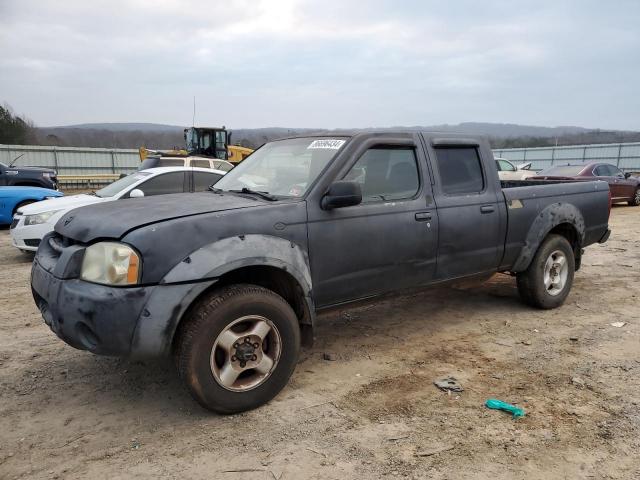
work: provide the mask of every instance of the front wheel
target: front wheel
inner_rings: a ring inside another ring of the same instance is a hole
[[[640,187],[638,187],[635,192],[634,197],[628,202],[629,206],[640,206]]]
[[[282,390],[295,369],[300,347],[300,332],[297,317],[288,303],[273,291],[255,285],[234,285],[215,292],[199,304],[181,326],[176,343],[175,357],[179,375],[194,398],[203,406],[218,413],[229,414],[250,410],[268,402]]]
[[[555,308],[563,304],[571,289],[575,270],[575,261],[573,249],[565,237],[559,235],[551,234],[543,241],[527,270],[517,274],[517,287],[522,300],[529,305],[543,309],[550,309]]]

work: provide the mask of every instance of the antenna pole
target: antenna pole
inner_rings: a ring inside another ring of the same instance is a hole
[[[196,126],[195,125],[196,107],[196,98],[194,95],[193,100],[193,110],[192,127]]]

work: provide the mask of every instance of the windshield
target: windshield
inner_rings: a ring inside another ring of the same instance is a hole
[[[215,186],[219,190],[240,190],[244,188],[269,193],[273,195],[287,197],[300,197],[304,195],[309,187],[345,143],[346,139],[308,137],[277,141],[265,144],[223,177]]]
[[[557,166],[551,167],[538,173],[539,176],[566,176],[570,177],[573,176],[577,176],[585,167],[585,165],[565,165],[563,166]]]
[[[95,195],[102,198],[112,197],[121,192],[128,187],[137,182],[150,175],[152,175],[148,172],[137,172],[126,176],[95,192]]]

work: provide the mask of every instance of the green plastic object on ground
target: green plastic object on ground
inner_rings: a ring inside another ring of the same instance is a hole
[[[485,406],[491,409],[501,410],[506,411],[513,414],[513,418],[525,417],[525,413],[523,409],[497,399],[489,399],[485,402]]]

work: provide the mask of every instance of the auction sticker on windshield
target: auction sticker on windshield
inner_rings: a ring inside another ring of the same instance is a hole
[[[315,140],[306,148],[308,149],[329,149],[338,150],[345,142],[345,140],[333,139],[321,139]]]

